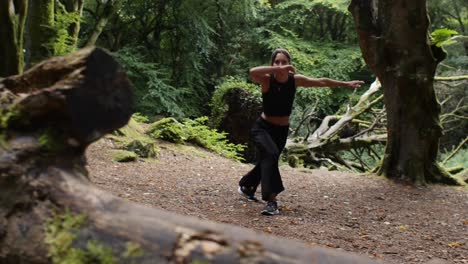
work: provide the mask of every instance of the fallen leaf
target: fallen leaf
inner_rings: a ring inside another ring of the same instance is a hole
[[[409,228],[408,225],[400,225],[399,228],[401,230],[407,230]]]
[[[459,247],[462,245],[460,243],[456,242],[452,242],[448,244],[450,247]]]

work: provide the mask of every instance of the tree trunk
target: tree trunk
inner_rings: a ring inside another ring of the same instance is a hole
[[[84,152],[86,147],[101,136],[124,125],[130,119],[132,107],[130,82],[115,60],[102,50],[89,48],[64,57],[51,59],[37,65],[21,76],[11,77],[0,81],[0,140],[0,263],[204,263],[376,263],[371,260],[344,253],[309,246],[301,243],[259,234],[245,229],[201,220],[145,207],[120,199],[94,187],[88,178],[84,160]]]
[[[104,5],[101,10],[97,11],[96,21],[92,32],[85,46],[87,47],[95,45],[98,39],[108,22],[110,18],[115,12],[116,10],[119,6],[121,2],[120,0],[108,0]]]
[[[26,64],[28,68],[33,64],[38,62],[53,55],[53,44],[55,37],[55,33],[53,28],[54,24],[54,12],[55,0],[35,0],[33,1],[29,1],[29,13],[27,19],[27,49],[28,54],[27,55],[28,59]]]
[[[27,0],[4,0],[0,2],[0,53],[0,76],[4,76],[14,75],[22,72],[23,70],[24,59],[23,52],[23,35],[27,10]]]
[[[69,13],[75,13],[79,15],[81,18],[82,14],[84,5],[84,0],[62,0],[63,3],[65,7],[65,10]],[[69,35],[72,40],[71,44],[73,47],[77,47],[78,38],[80,29],[80,22],[78,21],[76,22],[71,24],[68,31],[69,31]]]
[[[432,52],[428,35],[429,22],[426,11],[426,0],[353,0],[349,8],[354,17],[358,32],[361,49],[365,60],[381,82],[384,89],[384,100],[387,112],[388,139],[384,158],[379,173],[388,177],[423,184],[430,182],[437,182],[456,183],[436,162],[439,139],[443,133],[439,120],[440,107],[436,99],[433,87],[434,77],[437,61]]]

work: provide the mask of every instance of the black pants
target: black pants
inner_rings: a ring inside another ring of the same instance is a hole
[[[242,177],[238,185],[253,188],[255,191],[260,183],[261,185],[262,199],[268,201],[272,195],[276,195],[284,190],[284,188],[278,166],[278,162],[281,151],[284,149],[288,135],[289,125],[281,126],[269,123],[262,118],[258,118],[251,130],[251,136],[257,147],[258,162],[254,168],[243,177]]]

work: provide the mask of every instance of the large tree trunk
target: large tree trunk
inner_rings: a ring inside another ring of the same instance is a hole
[[[32,1],[29,1],[29,12],[26,24],[26,49],[27,55],[26,65],[28,68],[33,64],[38,62],[53,55],[53,44],[55,37],[55,33],[53,28],[54,22],[54,12],[55,0],[36,0]]]
[[[388,139],[384,158],[379,173],[388,177],[423,184],[427,182],[441,182],[454,183],[453,179],[436,163],[439,139],[443,133],[439,120],[440,107],[436,99],[433,87],[434,77],[437,61],[433,54],[428,36],[429,21],[426,11],[426,0],[353,0],[349,8],[354,17],[358,32],[361,49],[365,60],[381,82],[384,89],[384,100],[387,112],[388,132]]]
[[[14,75],[22,72],[23,70],[24,59],[23,52],[23,35],[27,10],[27,0],[2,0],[0,3],[0,58],[0,76],[5,76]]]
[[[376,263],[371,260],[344,253],[308,246],[301,243],[259,234],[240,228],[181,216],[127,202],[94,187],[88,178],[83,155],[86,147],[103,135],[126,124],[131,115],[132,105],[130,83],[126,76],[114,59],[102,50],[89,48],[64,57],[54,58],[37,65],[22,75],[3,79],[0,85],[0,263],[209,263]]]

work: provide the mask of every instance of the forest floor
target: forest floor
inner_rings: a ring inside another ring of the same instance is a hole
[[[294,169],[285,165],[280,168],[286,190],[278,196],[281,211],[280,215],[270,217],[259,214],[264,203],[247,202],[237,194],[237,184],[240,177],[252,168],[252,164],[243,164],[194,147],[161,143],[159,157],[155,160],[143,160],[127,163],[113,162],[111,155],[112,142],[107,139],[102,139],[89,147],[86,153],[91,180],[99,187],[127,200],[170,211],[213,221],[231,224],[279,236],[302,241],[309,244],[352,252],[380,260],[385,263],[468,263],[468,188],[433,185],[426,187],[413,187],[400,184],[372,175],[360,175],[335,171]]]

